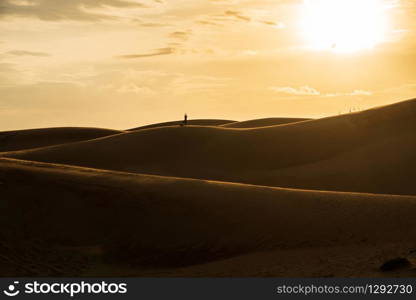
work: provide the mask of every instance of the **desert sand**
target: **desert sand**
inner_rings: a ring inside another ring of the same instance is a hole
[[[240,268],[241,261],[252,261],[253,265],[246,263],[242,274],[261,274],[255,264],[265,264],[270,257],[295,257],[300,255],[319,256],[332,250],[338,255],[348,256],[349,249],[363,248],[369,264],[374,268],[390,255],[396,255],[410,252],[416,244],[411,241],[416,232],[416,220],[413,216],[416,209],[416,197],[313,191],[266,187],[231,183],[134,174],[16,160],[1,159],[1,189],[4,196],[1,220],[3,233],[2,242],[12,244],[22,236],[24,250],[35,244],[41,255],[29,266],[24,263],[37,253],[14,253],[4,260],[7,253],[1,253],[2,270],[26,273],[29,267],[33,275],[73,272],[77,274],[89,273],[98,275],[100,268],[108,268],[106,275],[122,275],[115,265],[120,265],[136,276],[145,275],[156,271],[174,275],[177,270],[190,277],[193,270],[206,269],[209,275],[233,274],[226,268],[216,268],[222,264],[237,264],[234,268]],[[75,271],[71,260],[68,266],[60,264],[59,257],[64,258],[68,252],[77,267]],[[311,266],[303,271],[305,275],[320,271]],[[369,250],[385,245],[388,249],[374,253]],[[42,245],[46,242],[57,246],[43,249]],[[347,268],[341,275],[352,273],[351,268]],[[376,262],[370,258],[376,254],[380,256]],[[370,268],[365,272],[375,272]],[[278,267],[273,259],[274,268]]]
[[[121,133],[122,131],[98,128],[68,127],[64,127],[60,128],[45,128],[0,132],[0,152],[35,148],[48,146],[75,142],[85,140],[89,140],[100,137]]]
[[[2,194],[0,260],[0,275],[5,276],[187,276],[194,277],[215,276],[301,276],[305,277],[360,276],[415,276],[412,253],[416,248],[416,188],[412,180],[416,176],[414,156],[416,141],[413,131],[416,124],[416,99],[347,115],[267,126],[263,120],[249,122],[249,128],[229,128],[218,123],[181,126],[173,124],[127,131],[110,131],[86,140],[81,133],[71,141],[63,131],[61,138],[58,133],[41,147],[36,138],[11,141],[0,155],[0,190]],[[411,263],[410,267],[381,273],[381,263],[397,257],[406,257]]]
[[[206,179],[274,186],[329,190],[395,194],[416,194],[416,188],[412,180],[416,175],[416,162],[413,158],[416,141],[413,130],[416,125],[416,99],[392,105],[350,114],[277,126],[241,129],[207,126],[176,126],[162,127],[119,134],[87,141],[4,154],[9,157],[45,162],[58,163],[121,171],[180,177]]]

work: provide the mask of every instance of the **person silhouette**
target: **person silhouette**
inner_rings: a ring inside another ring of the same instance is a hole
[[[184,117],[184,121],[183,124],[186,125],[187,125],[188,117],[186,113],[185,113]]]

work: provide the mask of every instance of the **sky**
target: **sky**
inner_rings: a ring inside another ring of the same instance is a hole
[[[241,120],[271,117],[304,117],[319,118],[388,104],[412,98],[416,96],[416,1],[408,0],[134,0],[0,0],[0,130],[48,127],[77,126],[124,129],[152,123],[181,119],[186,111],[190,119],[207,118]]]

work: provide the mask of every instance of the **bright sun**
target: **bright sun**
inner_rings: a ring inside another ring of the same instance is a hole
[[[356,52],[362,50],[372,49],[378,44],[384,41],[387,24],[385,7],[382,0],[304,0],[303,14],[301,23],[303,35],[310,47],[316,50],[328,50],[336,52],[347,53]]]

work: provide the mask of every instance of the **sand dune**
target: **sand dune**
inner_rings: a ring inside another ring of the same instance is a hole
[[[188,120],[188,125],[201,126],[218,126],[228,128],[249,128],[271,126],[279,125],[303,121],[310,120],[305,118],[265,118],[263,119],[259,119],[243,121],[237,121],[217,119],[202,119]],[[183,120],[177,120],[179,121],[174,121],[152,124],[126,130],[129,131],[134,131],[138,130],[170,126],[174,126],[183,124]]]
[[[410,181],[416,174],[416,163],[413,157],[416,143],[414,133],[416,122],[416,100],[410,100],[396,104],[351,114],[278,126],[249,129],[235,129],[216,127],[190,126],[184,127],[164,127],[122,134],[78,143],[8,154],[13,157],[37,161],[52,162],[107,169],[182,177],[203,178],[277,186],[290,186],[349,191],[403,194],[416,194],[416,186]],[[366,178],[361,179],[359,174],[365,174]]]
[[[217,119],[194,119],[192,120],[188,120],[188,124],[190,125],[207,126],[217,126],[235,122],[236,121]],[[159,123],[147,125],[131,129],[126,130],[128,131],[133,131],[153,128],[171,126],[175,126],[183,124],[183,120],[177,120],[179,121],[174,121]]]
[[[95,259],[83,266],[97,275],[107,275],[112,272],[96,268],[95,263],[105,264],[111,261],[113,270],[120,270],[116,263],[126,263],[134,268],[137,275],[142,265],[173,268],[262,251],[281,251],[274,255],[284,259],[284,249],[302,249],[306,251],[318,247],[338,247],[352,245],[370,247],[404,243],[413,240],[416,233],[416,197],[310,191],[285,189],[228,183],[124,173],[4,159],[0,159],[0,188],[2,195],[0,224],[2,241],[17,240],[45,242],[52,251],[71,251],[75,257],[88,255],[85,249],[95,249]],[[7,256],[0,252],[0,271],[25,265],[8,263]],[[34,265],[33,270],[45,270],[45,266]],[[354,255],[347,252],[343,254],[354,261]],[[247,271],[251,267],[248,259],[245,266]],[[45,275],[46,271],[38,271],[38,275]],[[250,264],[259,264],[258,258]],[[314,266],[315,270],[320,266],[318,261]],[[26,275],[25,270],[20,270],[21,274]],[[234,262],[240,265],[241,259]],[[30,245],[25,251],[31,251]],[[274,274],[281,277],[286,274]]]
[[[406,132],[369,144],[339,155],[323,160],[303,165],[297,166],[266,172],[253,173],[250,181],[257,182],[255,176],[259,176],[260,180],[263,184],[279,185],[289,187],[299,187],[313,189],[333,190],[356,191],[363,191],[375,193],[406,194],[416,194],[416,187],[413,180],[416,176],[416,139],[414,133]]]
[[[311,119],[299,118],[266,118],[262,119],[257,119],[238,122],[226,123],[228,124],[221,125],[221,127],[230,128],[253,128],[258,127],[273,126],[286,124],[304,121],[310,120]]]
[[[91,139],[121,133],[121,131],[97,128],[67,127],[60,128],[46,128],[11,131],[0,132],[0,152],[35,148],[68,143]]]

